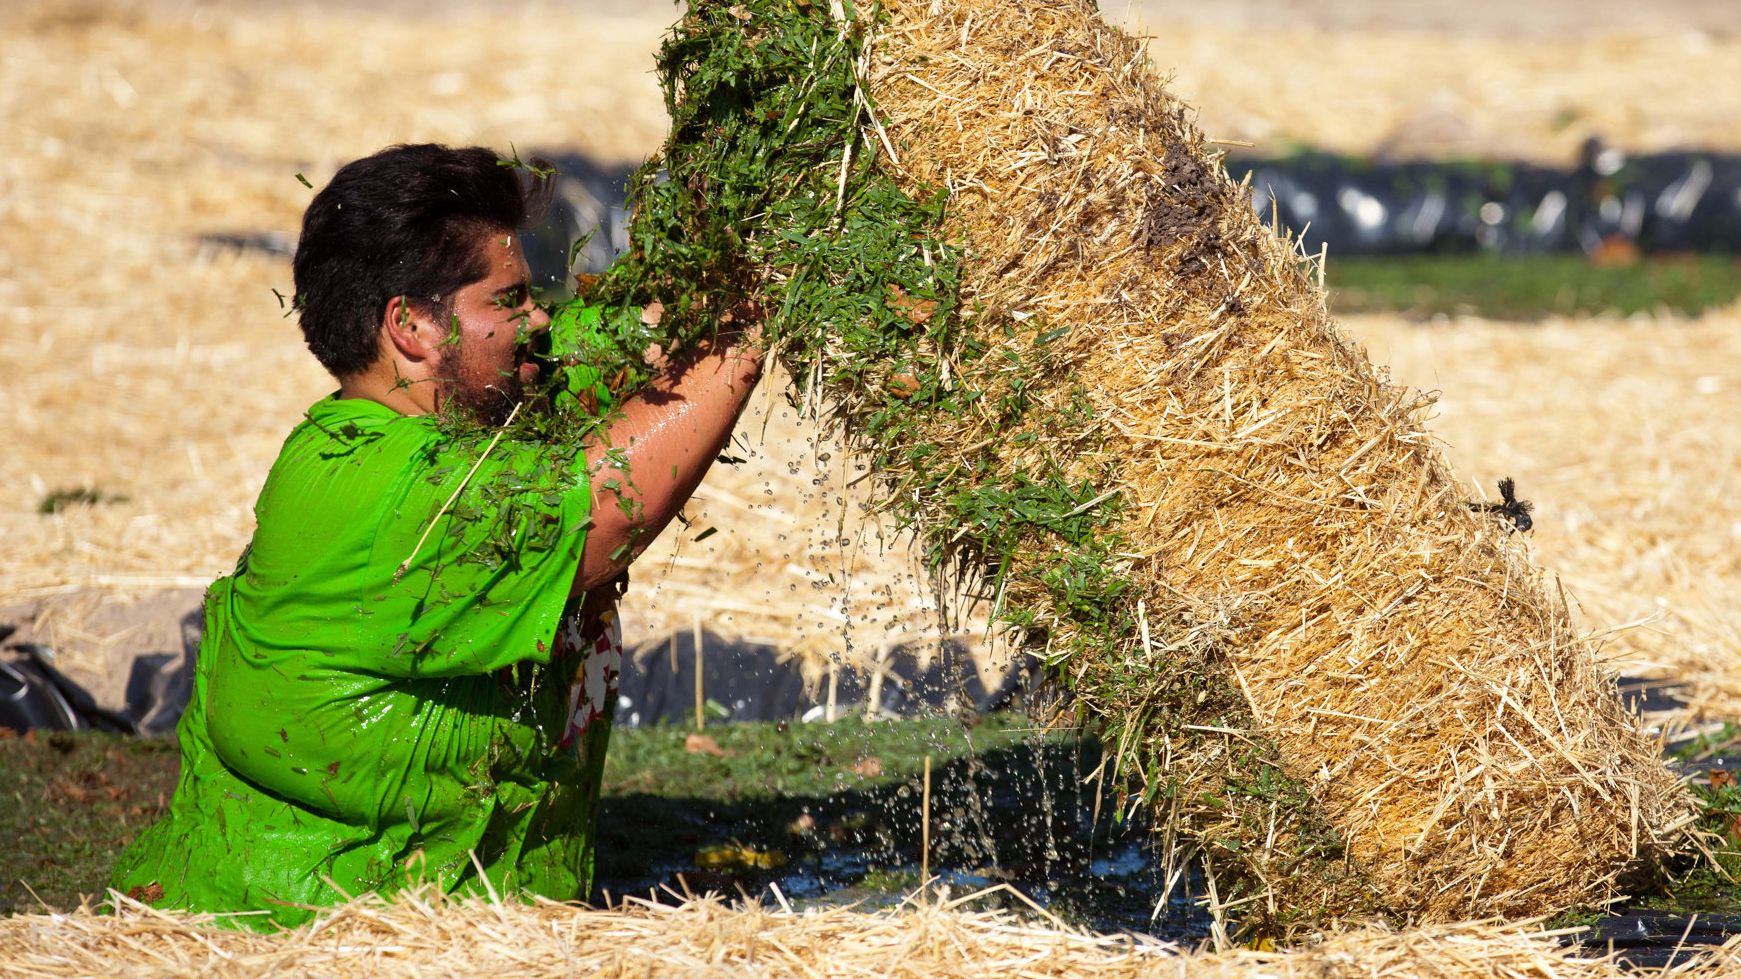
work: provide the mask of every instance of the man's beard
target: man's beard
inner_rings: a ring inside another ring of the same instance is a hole
[[[518,404],[525,399],[524,387],[517,372],[507,373],[468,369],[460,346],[452,346],[443,350],[436,364],[436,370],[443,412],[452,411],[486,426],[499,426],[505,424]]]

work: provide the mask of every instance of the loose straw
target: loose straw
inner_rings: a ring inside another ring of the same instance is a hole
[[[839,668],[837,664],[831,662],[828,669],[825,719],[826,723],[833,723],[837,718]]]
[[[703,629],[699,617],[692,620],[692,641],[694,649],[694,699],[695,727],[699,731],[705,728],[705,707],[703,659],[704,649]]]
[[[924,757],[923,774],[922,803],[921,823],[922,829],[921,878],[921,889],[928,887],[930,878],[929,869],[930,807],[932,758],[928,755]]]

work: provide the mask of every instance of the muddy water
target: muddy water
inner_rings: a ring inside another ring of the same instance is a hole
[[[1111,798],[1097,799],[1094,786],[1082,783],[1101,764],[1100,746],[1092,740],[1052,736],[953,759],[933,769],[929,867],[934,886],[957,897],[1006,883],[1063,920],[1103,932],[1133,931],[1190,943],[1209,936],[1209,919],[1180,892],[1163,902],[1164,882],[1151,855],[1149,826],[1144,818],[1116,819]],[[600,820],[598,879],[594,902],[629,894],[718,891],[778,903],[781,896],[794,905],[854,903],[862,907],[894,906],[918,887],[922,847],[921,780],[916,777],[874,787],[825,794],[725,802],[638,794],[606,796]],[[1027,912],[1023,901],[1002,890],[985,898],[991,904]]]

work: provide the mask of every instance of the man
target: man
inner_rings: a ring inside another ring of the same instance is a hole
[[[760,372],[760,351],[741,335],[669,356],[646,391],[625,400],[590,439],[532,438],[511,424],[550,368],[532,354],[550,321],[535,303],[517,234],[549,190],[484,149],[400,145],[343,167],[307,208],[294,265],[297,306],[308,347],[340,384],[289,435],[256,504],[257,531],[233,573],[209,589],[194,695],[179,728],[183,772],[168,813],[126,849],[113,876],[116,888],[163,907],[260,912],[257,923],[296,924],[344,895],[428,881],[449,892],[531,892],[559,899],[585,898],[591,875],[591,834],[621,655],[612,582],[680,509],[719,452]]]

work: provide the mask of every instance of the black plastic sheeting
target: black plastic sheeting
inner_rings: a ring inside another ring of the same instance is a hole
[[[0,726],[16,731],[92,729],[154,735],[172,733],[189,698],[204,617],[197,608],[180,617],[181,650],[136,654],[129,663],[122,704],[102,703],[57,667],[54,652],[41,644],[19,642],[0,646]],[[841,665],[835,669],[833,700],[837,717],[854,712],[886,717],[942,711],[962,715],[1028,707],[1036,696],[1057,697],[1064,693],[1046,686],[1038,660],[1026,655],[987,682],[960,641],[933,639],[891,646],[874,669],[883,679],[873,683],[870,669]],[[830,699],[825,675],[814,667],[809,676],[794,658],[772,645],[735,639],[704,629],[700,635],[704,707],[709,721],[806,721],[825,715]],[[693,723],[695,703],[695,632],[637,642],[625,651],[616,719],[621,726]],[[1673,680],[1620,678],[1619,691],[1629,712],[1646,714],[1685,706]],[[15,627],[0,623],[0,644],[14,634]]]
[[[703,709],[709,722],[767,721],[805,722],[825,717],[832,700],[836,717],[855,713],[883,717],[945,712],[963,717],[1030,706],[1034,698],[1064,696],[1045,682],[1039,660],[1027,655],[987,683],[964,645],[952,640],[893,645],[875,667],[837,666],[831,697],[826,672],[813,669],[808,677],[798,661],[772,645],[732,639],[704,629],[700,635]],[[41,645],[19,643],[0,648],[0,726],[14,730],[97,730],[156,735],[172,732],[191,695],[194,661],[200,638],[200,616],[196,611],[182,619],[183,651],[140,655],[131,661],[123,706],[107,707],[55,667],[54,652]],[[618,726],[693,723],[695,708],[696,635],[692,632],[639,642],[625,651],[616,718]],[[1642,713],[1684,706],[1674,695],[1674,683],[1622,677],[1619,688],[1628,710]],[[0,624],[0,642],[12,629]],[[1721,767],[1722,760],[1692,767]]]
[[[1254,207],[1259,215],[1301,235],[1302,248],[1311,255],[1325,247],[1336,256],[1480,252],[1598,252],[1622,241],[1642,252],[1709,252],[1741,255],[1741,156],[1698,151],[1629,155],[1591,139],[1574,167],[1562,168],[1507,161],[1424,161],[1380,162],[1311,151],[1280,159],[1228,159],[1226,168],[1235,179],[1249,178]],[[633,167],[601,165],[578,153],[545,154],[559,173],[556,206],[550,220],[527,243],[537,282],[562,292],[572,288],[572,273],[599,273],[628,246],[626,186]],[[591,234],[579,251],[570,256],[567,242]]]
[[[1636,969],[1662,970],[1684,965],[1700,955],[1722,945],[1735,935],[1741,935],[1741,915],[1633,910],[1597,921],[1588,932],[1572,938],[1577,944],[1596,952],[1614,952],[1623,965]]]
[[[598,274],[628,247],[627,181],[637,168],[632,165],[599,163],[580,153],[564,152],[532,155],[553,164],[558,174],[551,209],[542,221],[526,230],[523,239],[536,287],[542,288],[546,299],[569,295],[575,290],[574,273]],[[285,258],[295,255],[296,238],[280,230],[209,231],[196,237],[199,249],[216,253],[250,252]]]
[[[1647,714],[1684,708],[1689,705],[1678,695],[1685,685],[1673,680],[1653,678],[1620,677],[1616,683],[1623,704],[1628,711],[1637,714]]]
[[[1380,162],[1311,151],[1280,159],[1230,159],[1226,166],[1235,180],[1249,177],[1254,208],[1264,218],[1301,234],[1303,250],[1314,255],[1322,247],[1339,256],[1479,252],[1598,252],[1622,241],[1643,252],[1705,252],[1741,255],[1741,156],[1697,151],[1629,155],[1591,139],[1574,166],[1561,168],[1507,161],[1422,161]],[[575,152],[548,155],[558,171],[557,205],[550,221],[527,244],[538,281],[562,291],[570,287],[570,273],[599,273],[628,246],[626,186],[633,167],[600,165]],[[579,251],[570,256],[566,242],[591,234]]]
[[[1586,143],[1577,165],[1567,170],[1519,162],[1376,162],[1309,151],[1283,159],[1229,159],[1226,168],[1235,179],[1249,178],[1254,206],[1261,217],[1300,234],[1303,251],[1314,255],[1324,246],[1334,255],[1393,255],[1444,252],[1597,252],[1622,240],[1644,252],[1711,252],[1741,254],[1741,156],[1702,152],[1678,152],[1631,156],[1593,140]]]
[[[0,727],[16,732],[35,730],[62,731],[95,729],[115,733],[136,733],[136,728],[128,719],[99,706],[87,691],[54,668],[50,651],[40,646],[16,646],[8,648],[0,659]]]
[[[573,292],[573,273],[598,274],[629,247],[627,185],[635,166],[600,164],[579,153],[537,154],[550,162],[557,170],[557,185],[551,213],[545,222],[526,233],[524,242],[535,285],[546,288],[547,293],[566,294]]]
[[[1229,158],[1225,165],[1235,180],[1249,177],[1254,207],[1261,217],[1299,234],[1304,252],[1367,256],[1479,252],[1598,252],[1621,241],[1643,252],[1705,252],[1741,255],[1741,156],[1697,151],[1631,155],[1590,140],[1574,166],[1561,168],[1507,161],[1375,161],[1311,151],[1276,159]],[[525,237],[535,282],[550,296],[571,294],[574,274],[597,274],[629,247],[627,185],[635,166],[599,163],[578,152],[539,153],[556,167],[558,186],[550,215]],[[199,237],[201,248],[292,255],[295,243],[280,231],[211,232]]]
[[[17,732],[32,730],[63,731],[94,730],[128,734],[165,735],[173,731],[192,693],[194,656],[200,639],[201,619],[197,611],[182,618],[182,651],[150,653],[135,657],[130,663],[123,704],[113,708],[99,703],[90,692],[58,668],[51,648],[36,643],[16,643],[0,648],[0,727]],[[0,625],[0,642],[15,632],[11,625]]]

